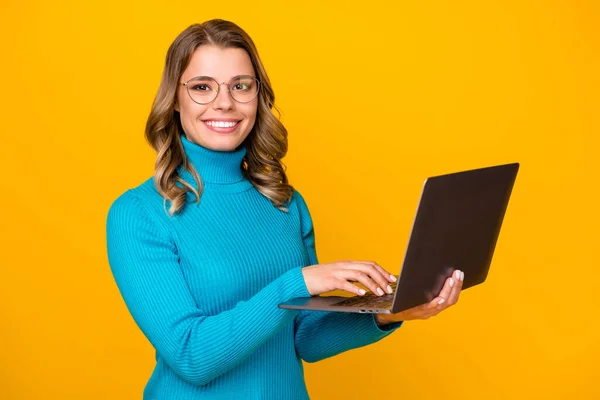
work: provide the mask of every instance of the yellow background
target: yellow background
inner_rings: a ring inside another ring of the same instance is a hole
[[[168,45],[189,24],[217,17],[234,20],[254,38],[271,79],[290,135],[290,151],[285,160],[292,183],[305,195],[314,219],[321,263],[342,259],[374,259],[391,271],[398,272],[423,179],[430,175],[518,160],[521,166],[486,284],[464,291],[458,305],[430,320],[406,323],[397,333],[381,342],[306,367],[306,381],[313,399],[369,399],[377,396],[402,399],[600,399],[597,364],[600,359],[598,308],[598,175],[600,8],[597,1],[407,1],[383,3],[269,2],[22,1],[3,4],[0,29],[2,51],[1,144],[2,197],[0,305],[0,399],[138,399],[154,365],[154,351],[130,317],[111,276],[105,252],[105,217],[115,197],[151,176],[155,155],[143,138],[144,125],[158,86]]]

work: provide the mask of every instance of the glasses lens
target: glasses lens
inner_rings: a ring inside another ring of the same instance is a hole
[[[198,103],[202,103],[202,104],[211,102],[217,95],[218,86],[217,82],[213,79],[208,77],[197,77],[189,81],[187,85],[188,92],[193,100]]]
[[[258,93],[259,84],[258,80],[253,77],[249,76],[241,76],[235,78],[231,81],[229,86],[231,95],[236,101],[244,103],[252,101],[256,97]]]

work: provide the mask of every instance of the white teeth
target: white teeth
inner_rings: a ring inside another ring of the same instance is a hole
[[[238,122],[234,122],[214,121],[205,121],[207,124],[213,127],[225,128],[229,128],[234,126],[238,124]]]

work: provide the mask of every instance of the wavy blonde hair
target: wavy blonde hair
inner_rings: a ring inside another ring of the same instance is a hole
[[[179,114],[174,108],[179,80],[187,67],[195,50],[202,45],[213,45],[222,48],[240,48],[245,50],[250,57],[255,72],[261,83],[255,125],[244,142],[247,152],[240,166],[244,175],[256,189],[270,200],[275,207],[285,211],[295,189],[288,183],[284,165],[280,160],[286,155],[288,147],[287,130],[278,118],[281,114],[279,110],[274,104],[275,96],[268,77],[252,40],[246,32],[234,23],[219,19],[213,19],[200,24],[193,24],[180,33],[168,49],[162,79],[147,122],[145,132],[146,139],[157,153],[155,166],[154,181],[158,191],[164,199],[165,211],[167,199],[172,203],[167,214],[172,215],[181,211],[185,203],[187,192],[192,192],[199,203],[203,188],[202,179],[187,159],[179,136],[183,131]],[[198,190],[179,176],[177,169],[179,165],[188,170],[197,182]],[[273,114],[272,109],[278,112],[278,117]],[[176,186],[176,182],[180,183],[183,187]]]

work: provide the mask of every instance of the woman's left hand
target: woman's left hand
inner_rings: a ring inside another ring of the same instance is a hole
[[[440,312],[457,303],[462,287],[464,279],[464,273],[459,270],[455,270],[452,276],[447,279],[439,295],[435,299],[428,303],[394,314],[376,314],[376,320],[379,325],[383,325],[403,321],[419,319],[427,319],[438,314]]]

